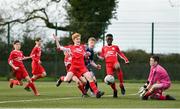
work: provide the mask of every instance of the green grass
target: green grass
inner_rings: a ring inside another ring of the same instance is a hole
[[[180,108],[180,84],[174,83],[171,88],[165,93],[167,93],[173,96],[178,100],[174,101],[161,101],[153,100],[143,101],[136,95],[129,95],[136,93],[138,89],[142,84],[143,83],[125,83],[126,88],[127,92],[125,96],[122,96],[119,90],[119,97],[116,99],[112,98],[112,91],[109,86],[104,84],[105,83],[99,83],[99,88],[104,91],[105,91],[105,94],[102,98],[98,99],[94,98],[96,97],[82,98],[80,93],[75,84],[73,83],[70,84],[64,83],[59,87],[58,88],[55,86],[55,82],[37,82],[36,85],[41,95],[42,96],[34,96],[32,92],[26,92],[23,88],[22,86],[17,86],[11,89],[9,87],[9,83],[5,81],[0,81],[0,107],[4,107],[23,108],[31,107],[38,108],[51,108],[49,107],[56,108],[108,108]]]

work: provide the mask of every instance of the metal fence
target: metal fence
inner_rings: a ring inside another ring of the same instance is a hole
[[[180,54],[180,22],[128,22],[114,22],[110,25],[106,31],[106,33],[112,33],[114,36],[114,44],[115,44],[119,45],[122,50],[125,51],[136,49],[140,49],[152,54],[154,53],[157,54],[167,54],[171,53]],[[54,53],[54,60],[49,61],[49,62],[45,60],[42,60],[46,70],[47,70],[48,76],[55,77],[56,77],[61,74],[65,74],[65,70],[63,62],[63,58],[61,56],[61,61],[57,61],[59,57],[58,53]],[[129,65],[130,69],[128,67],[124,67],[125,73],[126,71],[125,78],[126,79],[141,79],[147,76],[148,75],[143,72],[148,72],[147,65],[147,63],[134,63],[134,65]],[[49,29],[45,27],[43,28],[44,24],[40,23],[38,24],[42,26],[41,28],[36,28],[43,32],[43,36],[48,40],[49,40],[49,36],[53,33],[60,35],[68,34],[68,32],[62,34],[62,31]],[[178,72],[179,64],[169,63],[162,63],[170,69],[171,74],[173,78],[177,79],[179,70]],[[1,61],[0,59],[0,75],[3,76],[7,76],[10,71],[8,66],[7,61]],[[15,36],[17,31],[12,33],[13,32],[10,32],[15,30],[16,26],[13,27],[9,25],[6,29],[7,29],[7,36],[5,40],[10,43],[14,34]],[[105,71],[104,67],[101,73],[97,73],[98,78],[102,78],[104,74]],[[29,72],[31,72],[30,62],[25,63]],[[102,42],[100,42],[98,48],[99,48],[103,47],[101,46]],[[131,77],[132,75],[136,75],[136,77]],[[58,22],[57,25],[61,25]],[[39,36],[41,36],[41,32],[39,34]],[[129,70],[133,69],[133,71]],[[133,74],[130,76],[128,75]],[[137,70],[140,69],[140,71]],[[136,78],[139,77],[141,78]]]

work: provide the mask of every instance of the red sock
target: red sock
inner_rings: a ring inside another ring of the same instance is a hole
[[[153,93],[149,91],[147,91],[145,95],[147,97],[151,95]]]
[[[28,83],[25,87],[25,88],[30,87],[30,83]],[[31,80],[33,83],[36,79],[35,78],[31,78]]]
[[[39,93],[38,92],[33,82],[32,82],[30,83],[29,84],[29,88],[30,86],[33,91],[35,95]]]
[[[114,83],[110,85],[113,90],[116,91],[117,91],[116,86],[116,84]]]
[[[160,95],[159,98],[159,100],[166,100],[166,96]]]
[[[89,82],[90,86],[94,93],[95,94],[97,94],[99,90],[97,88],[95,83],[93,82]]]
[[[118,78],[118,79],[120,82],[120,87],[123,86],[124,81],[123,80],[123,73],[121,69],[117,74]]]
[[[33,83],[36,79],[35,78],[31,78],[31,80]]]
[[[84,88],[84,85],[83,84],[79,84],[78,86],[79,90],[83,93],[81,94],[86,94],[86,92]]]

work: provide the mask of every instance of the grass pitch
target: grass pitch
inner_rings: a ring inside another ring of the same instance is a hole
[[[54,82],[37,82],[35,83],[41,95],[42,96],[34,96],[32,92],[26,92],[23,88],[22,86],[15,86],[13,89],[9,88],[9,83],[5,81],[0,81],[0,108],[4,107],[23,108],[180,108],[180,84],[176,83],[174,83],[170,89],[164,93],[167,93],[173,96],[178,100],[174,101],[160,101],[154,100],[142,101],[138,96],[133,94],[137,93],[139,87],[142,86],[142,83],[125,83],[126,91],[126,96],[122,96],[118,87],[118,91],[119,90],[118,94],[118,98],[112,98],[112,92],[111,88],[107,85],[103,83],[99,83],[98,85],[101,90],[105,91],[105,95],[101,98],[97,99],[94,97],[83,98],[82,99],[81,94],[74,83],[69,84],[65,83],[63,83],[60,87],[56,87]]]

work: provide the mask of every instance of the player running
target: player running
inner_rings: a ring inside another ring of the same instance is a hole
[[[151,56],[150,61],[150,66],[151,66],[149,75],[148,80],[148,81],[145,85],[145,87],[144,85],[146,91],[144,95],[142,97],[143,100],[148,100],[149,96],[151,99],[162,100],[175,100],[175,98],[169,95],[163,95],[163,91],[164,91],[170,88],[171,84],[171,81],[169,76],[166,70],[160,65],[159,64],[159,57],[157,56]]]
[[[23,59],[24,60],[31,58],[32,58],[32,56],[28,57],[25,57],[22,52],[21,50],[20,52],[21,46],[21,44],[19,40],[17,40],[13,42],[13,44],[14,50],[12,51],[11,52],[9,57],[8,60],[9,65],[12,67],[13,72],[15,75],[17,80],[10,79],[10,88],[13,88],[13,85],[21,85],[22,87],[23,83],[21,80],[24,79],[26,79],[28,82],[29,87],[32,89],[35,95],[35,96],[39,96],[39,95],[38,91],[37,91],[35,86],[33,82],[30,78],[26,69],[23,63]]]
[[[76,77],[78,76],[74,76],[72,77],[72,81],[74,81],[77,85],[77,86],[81,92],[82,93],[82,97],[88,97],[87,93],[84,89],[84,87],[87,82],[85,78],[81,78],[84,80],[82,81],[81,81]],[[64,52],[65,57],[64,58],[64,63],[66,68],[66,72],[68,73],[71,66],[72,58],[72,57],[68,52]],[[58,88],[60,86],[61,82],[62,79],[63,81],[65,76],[60,76],[60,77],[57,82],[56,85]],[[56,41],[57,50],[60,52],[62,50],[58,47],[61,47],[58,45],[60,45],[58,41]],[[66,48],[70,48],[72,45],[68,45],[70,46],[66,46]],[[69,84],[71,81],[70,79]]]
[[[32,69],[32,73],[33,75],[31,79],[33,81],[35,81],[40,78],[44,78],[46,76],[46,72],[42,65],[40,64],[42,63],[40,59],[41,59],[41,43],[42,41],[40,37],[39,37],[35,39],[35,44],[36,44],[34,48],[32,50],[30,56],[32,57],[32,61],[31,65]],[[25,90],[30,91],[29,85],[26,85]]]
[[[65,52],[70,53],[68,54],[72,55],[72,59],[71,66],[69,70],[69,71],[65,77],[61,79],[60,83],[64,81],[65,82],[67,82],[71,80],[74,75],[78,77],[81,81],[82,80],[82,76],[83,76],[89,81],[90,85],[90,86],[95,94],[97,99],[98,98],[99,98],[104,95],[104,92],[99,91],[95,84],[95,83],[90,73],[87,69],[85,65],[84,58],[84,56],[89,56],[89,53],[86,53],[84,45],[82,45],[80,44],[81,40],[81,35],[78,33],[76,33],[72,35],[72,39],[74,43],[74,45],[69,48],[68,48],[58,45],[60,49],[64,51]],[[57,37],[54,37],[56,41],[57,42],[58,42]]]
[[[125,63],[129,63],[129,61],[126,57],[120,50],[118,46],[114,45],[112,45],[113,39],[113,35],[111,34],[107,34],[106,37],[106,41],[108,45],[104,46],[102,49],[100,56],[98,56],[99,58],[104,59],[105,59],[106,65],[106,74],[109,75],[113,75],[114,77],[114,72],[118,73],[117,74],[118,80],[120,81],[120,85],[118,86],[120,86],[122,95],[125,95],[125,89],[123,83],[123,73],[121,67],[120,69],[120,65],[118,61],[118,54],[123,60],[124,58]],[[111,84],[111,86],[112,90],[113,88],[114,94],[113,92],[113,97],[115,98],[119,97],[117,95],[117,91],[115,83]]]
[[[91,55],[86,58],[85,59],[85,64],[87,68],[91,74],[94,81],[95,81],[96,86],[97,88],[97,80],[93,72],[92,67],[93,67],[99,70],[101,69],[101,65],[100,64],[96,64],[94,61],[94,49],[93,51],[96,41],[97,40],[93,37],[90,37],[88,40],[88,44],[86,48],[86,52],[89,52],[90,54]],[[88,93],[89,87],[91,91],[91,95],[95,95],[93,93],[93,91],[90,87],[89,83],[88,81],[85,87],[86,93],[87,91]]]

